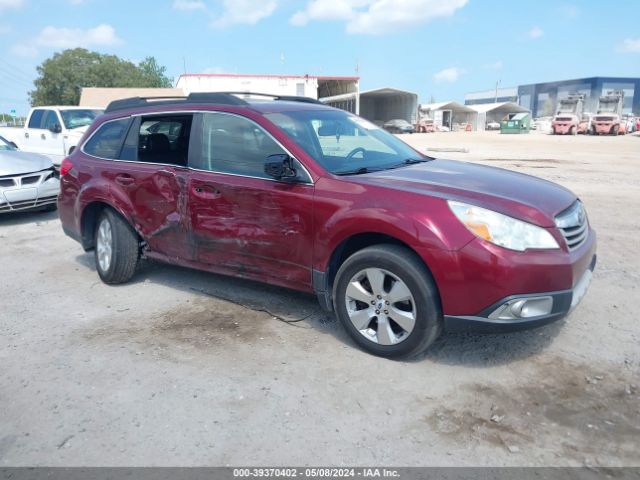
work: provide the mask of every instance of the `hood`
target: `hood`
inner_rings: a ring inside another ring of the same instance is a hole
[[[451,200],[456,200],[486,208],[544,227],[553,227],[555,223],[554,216],[569,207],[577,198],[572,192],[557,184],[532,176],[498,168],[458,161],[436,159],[428,162],[391,170],[351,177],[353,181]]]
[[[51,160],[47,157],[39,154],[17,151],[0,151],[0,176],[18,175],[40,171],[53,167]]]

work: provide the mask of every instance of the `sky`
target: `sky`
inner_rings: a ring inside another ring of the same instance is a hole
[[[614,11],[604,1],[519,0],[131,0],[0,0],[0,112],[15,109],[22,115],[29,109],[28,94],[37,75],[36,67],[59,50],[78,47],[116,55],[135,62],[153,55],[176,82],[181,73],[232,73],[361,76],[361,91],[386,86],[417,92],[420,102],[452,100],[462,101],[466,92],[493,89],[498,81],[502,87],[531,83],[595,76],[639,77],[640,69],[640,0],[618,0]]]

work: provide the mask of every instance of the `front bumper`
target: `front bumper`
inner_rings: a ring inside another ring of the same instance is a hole
[[[597,256],[593,254],[590,264],[580,279],[572,289],[552,292],[514,295],[504,298],[485,309],[476,316],[460,316],[444,315],[444,330],[450,332],[480,332],[493,333],[517,331],[535,328],[551,323],[564,317],[577,306],[584,296],[590,284],[593,272],[595,268]],[[550,297],[553,303],[550,312],[546,314],[524,318],[508,319],[491,318],[492,314],[498,310],[504,305],[517,300],[523,300],[543,297]]]
[[[569,133],[571,129],[574,125],[566,124],[559,124],[553,125],[552,123],[552,128],[555,133],[558,134],[569,134]]]
[[[610,134],[612,129],[614,125],[613,123],[601,123],[597,124],[593,124],[594,130],[596,134]]]
[[[37,209],[50,205],[56,204],[58,195],[60,190],[60,183],[58,178],[48,178],[48,179],[32,185],[25,185],[15,184],[20,186],[4,189],[0,189],[0,213]]]

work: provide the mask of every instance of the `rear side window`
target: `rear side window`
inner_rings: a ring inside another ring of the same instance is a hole
[[[124,119],[107,122],[102,125],[98,129],[84,146],[83,151],[88,154],[97,157],[108,159],[117,159],[120,153],[124,139],[127,133],[130,121],[130,118],[124,118]]]
[[[45,111],[41,109],[38,109],[33,111],[28,124],[28,128],[33,128],[38,129],[43,127],[41,127],[43,116]]]
[[[269,155],[286,153],[266,132],[251,120],[234,115],[219,113],[204,113],[202,120],[202,131],[201,152],[193,158],[192,167],[204,170],[262,178],[271,178],[264,173],[264,165]]]
[[[133,132],[129,136],[123,154],[130,155],[129,148],[130,139],[138,142],[137,155],[137,161],[141,162],[173,165],[186,167],[188,162],[190,137],[193,114],[172,114],[170,115],[162,115],[146,116],[141,118],[136,138],[133,137]]]

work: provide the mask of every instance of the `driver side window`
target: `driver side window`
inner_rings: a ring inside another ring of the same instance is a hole
[[[251,120],[236,115],[220,113],[204,113],[202,119],[202,145],[200,155],[196,156],[191,166],[198,169],[245,176],[271,179],[264,171],[264,166],[269,155],[286,153],[264,130]]]
[[[51,110],[46,110],[44,114],[44,124],[42,128],[49,130],[55,126],[53,125],[60,125],[60,123],[57,115],[55,111]]]

